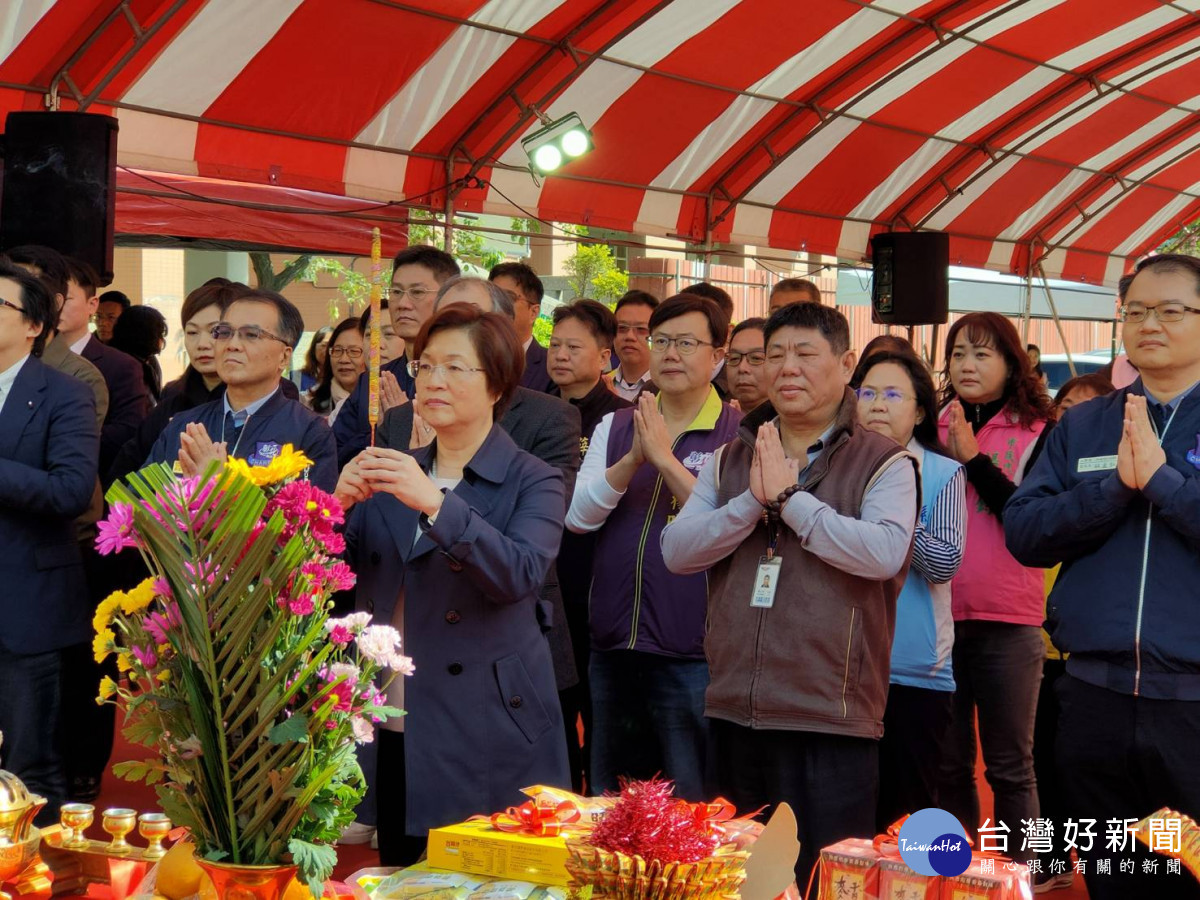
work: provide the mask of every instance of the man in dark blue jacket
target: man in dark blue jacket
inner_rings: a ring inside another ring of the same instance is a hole
[[[299,311],[278,293],[259,289],[232,299],[222,312],[222,320],[213,330],[219,376],[226,386],[224,396],[177,415],[166,426],[154,446],[147,462],[177,462],[185,476],[200,473],[211,460],[223,461],[229,456],[241,458],[253,466],[267,465],[287,443],[306,454],[313,464],[306,477],[316,486],[331,493],[337,482],[336,446],[332,434],[324,419],[281,393],[279,373],[288,363],[304,327]]]
[[[0,731],[4,731],[4,766],[22,778],[29,789],[50,801],[41,815],[45,821],[56,821],[58,807],[66,797],[66,780],[56,735],[60,722],[62,650],[88,640],[90,612],[83,563],[73,520],[88,508],[96,483],[99,437],[93,393],[84,382],[45,366],[38,357],[58,315],[51,293],[38,278],[14,266],[0,262],[0,542],[5,547],[0,566]]]
[[[401,250],[394,259],[391,287],[387,307],[396,334],[411,346],[424,323],[431,317],[441,284],[460,274],[459,266],[449,254],[434,247],[419,245]],[[339,469],[343,467],[369,444],[371,436],[369,417],[369,372],[364,372],[336,418],[334,428]],[[407,372],[408,357],[406,353],[382,366],[380,372],[380,423],[387,409],[409,402],[415,394],[415,384]]]
[[[1097,837],[1077,844],[1092,900],[1114,897],[1197,897],[1200,887],[1188,874],[1169,874],[1163,856],[1140,856],[1125,826],[1165,806],[1200,817],[1200,770],[1193,755],[1200,733],[1200,389],[1200,258],[1166,254],[1142,260],[1121,309],[1125,349],[1142,378],[1127,388],[1069,409],[1047,440],[1045,451],[1004,509],[1007,546],[1021,562],[1033,566],[1063,565],[1048,603],[1048,629],[1054,644],[1070,658],[1057,688],[1061,706],[1057,759],[1069,807],[1082,823],[1095,819]],[[1119,859],[1134,858],[1135,875],[1121,874]],[[1112,876],[1097,873],[1105,859],[1112,865]],[[1143,858],[1158,864],[1143,869]]]

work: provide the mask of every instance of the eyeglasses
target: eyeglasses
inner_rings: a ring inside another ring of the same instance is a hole
[[[335,358],[339,358],[345,356],[351,359],[360,359],[363,355],[363,349],[359,347],[351,347],[340,346],[332,348],[328,351],[329,355]]]
[[[701,345],[714,346],[712,342],[704,341],[689,337],[672,338],[660,335],[648,339],[650,350],[655,353],[660,354],[665,353],[671,345],[675,346],[681,355],[692,355]]]
[[[741,363],[744,360],[754,367],[762,366],[766,361],[766,356],[765,351],[750,351],[745,353],[735,352],[729,352],[727,355],[727,364],[732,369],[737,368]]]
[[[859,401],[865,403],[872,403],[880,396],[887,405],[894,405],[903,402],[909,395],[893,388],[889,388],[885,389],[881,392],[877,392],[873,389],[869,388],[859,388],[856,392]]]
[[[0,307],[6,307],[14,310],[24,315],[25,309],[9,301],[0,298]]]
[[[649,328],[648,326],[625,323],[616,325],[618,334],[634,334],[640,336],[649,336]]]
[[[290,346],[288,341],[256,325],[249,325],[241,326],[235,329],[227,324],[223,323],[212,327],[211,336],[214,341],[222,342],[229,341],[236,333],[240,341],[247,343],[254,343],[264,338],[271,339]]]
[[[485,372],[484,368],[474,367],[468,367],[459,363],[452,363],[444,365],[434,365],[418,360],[412,360],[407,365],[407,370],[411,377],[417,380],[427,380],[435,373],[440,373],[448,383],[457,383],[466,379],[469,374],[474,373]]]
[[[389,299],[398,299],[406,295],[408,295],[414,303],[418,303],[428,296],[437,294],[438,290],[418,286],[410,288],[402,288],[394,286],[385,291],[385,296]]]
[[[1177,323],[1183,319],[1186,313],[1200,313],[1200,309],[1187,306],[1181,303],[1170,302],[1151,307],[1146,307],[1139,305],[1133,305],[1122,307],[1120,311],[1120,319],[1126,323],[1140,324],[1146,320],[1149,315],[1153,314],[1161,324]]]

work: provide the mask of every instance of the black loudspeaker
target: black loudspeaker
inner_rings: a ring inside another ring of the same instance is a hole
[[[904,325],[942,324],[948,321],[949,293],[949,235],[941,232],[878,233],[871,240],[874,271],[872,286],[872,320],[877,323]]]
[[[102,285],[112,281],[118,122],[114,117],[78,112],[11,112],[6,119],[4,137],[4,163],[2,193],[0,197],[0,251],[26,244],[43,244],[92,265],[101,276]]]

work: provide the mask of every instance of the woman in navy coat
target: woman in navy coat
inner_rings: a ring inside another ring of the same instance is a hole
[[[411,367],[416,383],[415,410],[436,432],[434,443],[411,454],[374,447],[361,452],[343,471],[336,492],[345,505],[356,504],[347,524],[347,557],[358,576],[357,604],[378,623],[393,625],[402,633],[404,652],[414,658],[415,674],[395,680],[388,699],[408,714],[380,729],[377,779],[379,852],[382,865],[409,865],[421,855],[428,830],[520,803],[519,788],[536,783],[570,786],[563,726],[550,653],[534,612],[539,590],[559,546],[566,504],[560,472],[517,447],[496,423],[520,379],[524,354],[508,318],[452,303],[432,318],[417,337]]]

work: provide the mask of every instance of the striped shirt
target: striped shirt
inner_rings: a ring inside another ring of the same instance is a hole
[[[963,501],[965,486],[965,469],[959,468],[931,504],[923,505],[922,514],[916,528],[911,566],[931,583],[940,584],[950,581],[961,565],[965,543],[965,505]]]

